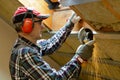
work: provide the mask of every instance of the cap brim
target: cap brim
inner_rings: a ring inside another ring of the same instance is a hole
[[[45,20],[43,19],[46,19],[51,15],[49,14],[41,14],[37,16],[37,18]]]
[[[19,22],[23,21],[23,19],[25,15],[25,13],[22,13],[24,14],[20,14],[15,16],[13,16],[12,20],[13,18],[13,22],[14,24]],[[46,19],[51,15],[49,14],[43,14],[37,15],[37,16],[33,14],[33,16],[38,18],[42,20]],[[31,18],[31,14],[27,14],[26,18]]]

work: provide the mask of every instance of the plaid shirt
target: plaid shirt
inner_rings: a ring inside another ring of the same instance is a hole
[[[19,36],[13,48],[12,53],[10,59],[10,64],[9,66],[12,79],[13,80],[69,80],[76,74],[74,73],[79,73],[81,69],[81,67],[79,63],[74,57],[67,63],[62,67],[61,67],[59,71],[54,70],[56,69],[51,68],[49,64],[43,60],[42,56],[47,55],[52,53],[60,47],[61,45],[66,39],[70,33],[74,25],[74,24],[69,21],[65,26],[60,29],[60,31],[59,31],[49,39],[47,40],[43,40],[38,43],[38,45],[36,45],[31,42],[23,37]]]

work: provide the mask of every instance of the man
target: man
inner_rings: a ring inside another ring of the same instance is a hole
[[[12,53],[10,59],[10,68],[11,78],[14,80],[69,80],[74,77],[80,72],[81,68],[81,64],[82,64],[84,60],[88,60],[92,55],[93,47],[93,41],[91,41],[84,45],[79,46],[74,57],[67,63],[57,71],[55,69],[51,68],[49,64],[47,62],[46,63],[42,57],[43,56],[51,54],[61,46],[68,36],[73,28],[74,24],[80,20],[80,18],[78,17],[71,17],[63,27],[53,36],[50,39],[46,40],[42,40],[37,44],[36,45],[36,41],[42,37],[42,30],[43,28],[41,24],[44,19],[48,18],[48,15],[43,15],[38,12],[39,11],[34,10],[30,10],[25,7],[19,7],[15,12],[13,18],[13,22],[15,26],[15,30],[16,30],[18,34],[18,38],[12,50]]]

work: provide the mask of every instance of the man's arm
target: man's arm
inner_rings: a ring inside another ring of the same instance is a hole
[[[44,61],[42,57],[41,57],[39,53],[36,53],[36,51],[29,49],[31,50],[27,50],[26,53],[22,54],[20,58],[21,58],[20,63],[21,61],[22,68],[25,68],[22,70],[24,70],[23,72],[28,75],[31,79],[36,80],[40,79],[41,80],[68,80],[73,77],[73,75],[77,72],[81,70],[81,67],[78,61],[76,61],[78,60],[74,58],[72,59],[66,64],[62,67],[61,66],[60,70],[56,71],[55,69],[51,68],[49,64]]]
[[[56,50],[63,44],[68,36],[71,32],[72,28],[73,30],[74,24],[75,23],[73,23],[69,20],[60,30],[49,39],[47,40],[43,40],[39,41],[38,46],[41,46],[42,50],[42,55],[50,54],[54,52]]]
[[[76,23],[81,19],[79,18],[81,17],[77,16],[76,15],[73,11],[73,13],[70,17],[67,22],[54,36],[49,39],[45,41],[41,41],[39,44],[40,47],[41,45],[42,49],[42,55],[51,54],[52,53],[60,47],[65,41],[68,36],[71,32],[71,31],[73,28],[75,23]]]

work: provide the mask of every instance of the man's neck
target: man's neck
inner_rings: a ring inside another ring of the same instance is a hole
[[[29,34],[20,32],[19,34],[18,32],[19,35],[27,39],[33,43],[34,43],[35,45],[37,40],[30,36]]]

